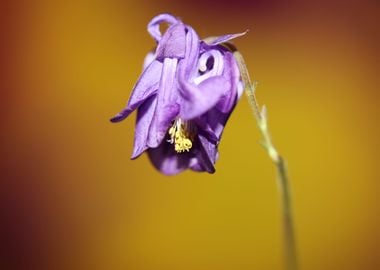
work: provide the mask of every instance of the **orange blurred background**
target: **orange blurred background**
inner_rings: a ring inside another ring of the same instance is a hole
[[[301,267],[305,270],[336,269],[353,270],[380,269],[379,167],[378,160],[379,140],[378,46],[379,6],[377,1],[231,1],[227,3],[220,1],[49,1],[37,0],[1,2],[1,91],[0,124],[1,128],[0,203],[0,269],[109,270],[209,270],[282,269],[283,259],[280,203],[273,165],[258,142],[260,138],[245,97],[240,102],[225,131],[215,175],[186,172],[174,177],[165,177],[153,169],[145,155],[134,161],[129,160],[132,151],[134,118],[128,119],[120,124],[111,124],[108,119],[123,107],[140,72],[143,58],[155,43],[146,31],[146,25],[153,16],[163,12],[173,13],[195,28],[201,37],[252,30],[234,43],[244,55],[253,78],[258,81],[257,95],[260,103],[268,106],[270,128],[276,145],[288,161],[294,199],[295,225]]]

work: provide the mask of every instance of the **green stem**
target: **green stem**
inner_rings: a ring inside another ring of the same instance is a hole
[[[280,186],[280,191],[282,195],[283,220],[284,226],[284,234],[285,232],[284,238],[286,250],[287,269],[294,270],[298,269],[297,260],[296,248],[294,228],[292,216],[292,212],[291,197],[289,181],[287,174],[286,165],[284,160],[279,155],[279,160],[276,165],[277,169],[279,186]]]
[[[246,65],[242,56],[237,50],[232,50],[240,68],[242,78],[245,85],[245,91],[263,139],[262,143],[272,161],[276,165],[278,182],[281,197],[283,217],[284,239],[286,266],[286,270],[296,270],[298,269],[293,221],[292,214],[292,209],[290,189],[290,185],[284,160],[273,145],[268,128],[266,110],[265,106],[260,110],[255,94],[255,86],[251,82]],[[226,45],[230,48],[234,48],[230,45]]]

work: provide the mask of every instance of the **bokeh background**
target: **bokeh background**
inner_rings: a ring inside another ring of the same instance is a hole
[[[109,270],[209,270],[282,269],[283,259],[280,203],[274,168],[258,142],[260,138],[246,99],[242,98],[227,127],[220,148],[220,158],[214,175],[187,172],[174,177],[165,177],[153,169],[145,155],[134,161],[129,160],[132,150],[134,117],[116,125],[109,123],[108,119],[123,107],[140,72],[143,56],[155,44],[146,31],[146,25],[151,18],[161,12],[173,13],[195,28],[201,37],[251,30],[248,34],[234,42],[244,55],[253,78],[258,81],[257,95],[260,103],[268,106],[270,126],[275,143],[288,162],[293,192],[296,233],[301,267],[306,270],[334,269],[355,270],[380,269],[379,166],[379,83],[377,75],[379,59],[379,1],[215,1],[111,1],[1,1],[1,24],[0,187],[0,269]]]

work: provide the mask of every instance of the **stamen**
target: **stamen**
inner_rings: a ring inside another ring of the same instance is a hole
[[[173,144],[174,142],[174,148],[177,153],[181,153],[187,151],[188,153],[191,148],[192,148],[191,133],[188,122],[179,118],[175,120],[173,124],[170,128],[168,132],[170,136],[170,140],[167,141]]]

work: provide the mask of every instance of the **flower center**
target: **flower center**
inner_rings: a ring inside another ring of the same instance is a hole
[[[179,118],[175,120],[173,124],[170,128],[168,132],[170,136],[170,140],[169,141],[172,145],[174,142],[174,147],[176,152],[179,153],[185,152],[185,151],[189,152],[189,151],[192,147],[191,134],[190,129],[190,125],[188,121],[183,121],[183,120]]]

